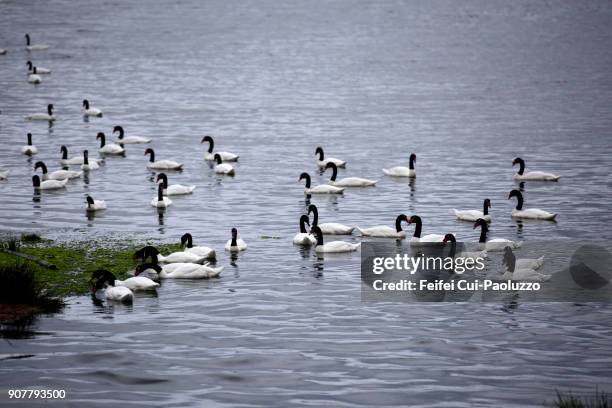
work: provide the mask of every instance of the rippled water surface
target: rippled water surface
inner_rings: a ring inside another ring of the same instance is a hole
[[[167,406],[492,406],[538,406],[554,397],[555,389],[583,392],[612,383],[612,312],[605,306],[560,304],[428,304],[364,303],[360,302],[359,253],[321,259],[290,244],[300,215],[308,203],[296,178],[307,170],[316,184],[326,182],[315,166],[315,146],[349,162],[340,175],[380,179],[376,188],[351,190],[341,197],[311,197],[324,220],[364,226],[391,224],[398,213],[421,215],[424,233],[456,232],[463,240],[477,239],[471,224],[455,221],[451,208],[480,208],[484,197],[492,198],[492,236],[524,240],[610,240],[611,194],[612,11],[608,2],[525,2],[273,1],[82,2],[54,1],[42,2],[0,1],[0,47],[10,49],[0,60],[0,170],[11,168],[10,179],[0,182],[0,224],[2,231],[35,230],[54,238],[69,240],[123,236],[175,240],[189,230],[197,243],[215,247],[225,268],[221,280],[166,282],[156,296],[137,296],[133,306],[94,306],[88,297],[71,298],[64,314],[39,318],[34,338],[0,342],[0,389],[36,386],[66,389],[71,402],[89,406],[119,403]],[[157,159],[172,158],[185,164],[183,173],[169,173],[170,183],[197,185],[194,195],[174,198],[174,205],[161,214],[148,205],[155,193],[154,174],[147,170],[143,145],[127,145],[127,157],[107,158],[101,170],[69,183],[66,191],[34,195],[30,180],[35,160],[43,160],[51,170],[59,168],[60,145],[65,144],[73,156],[87,148],[95,156],[97,131],[110,136],[114,125],[123,125],[127,135],[151,136]],[[523,156],[529,169],[561,173],[560,183],[530,183],[523,187],[527,206],[559,213],[557,223],[518,223],[510,218],[513,157]],[[234,178],[216,176],[204,159],[203,135],[214,135],[217,149],[241,154]],[[380,168],[407,164],[409,153],[417,153],[417,180],[410,182],[384,178]],[[234,225],[250,247],[233,261],[221,249]],[[38,87],[26,83],[25,60],[53,70]],[[41,111],[53,102],[58,119],[54,125],[24,122],[23,115]],[[107,201],[109,209],[89,219],[83,212],[85,194]],[[84,97],[104,111],[104,118],[84,121],[79,112]],[[28,55],[23,49],[25,31],[52,48]],[[40,152],[32,161],[19,153],[29,131]]]

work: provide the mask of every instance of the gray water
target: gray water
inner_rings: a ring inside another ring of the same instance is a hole
[[[315,146],[349,162],[339,176],[358,176],[381,180],[375,188],[350,190],[342,197],[312,197],[323,221],[365,226],[392,224],[398,213],[421,215],[424,233],[454,232],[464,241],[478,238],[470,223],[456,222],[451,209],[481,208],[483,198],[492,199],[492,236],[524,240],[609,240],[612,217],[610,169],[612,78],[612,11],[608,2],[401,2],[397,1],[273,2],[269,1],[81,2],[54,0],[47,2],[0,1],[0,47],[10,49],[0,60],[0,169],[11,168],[9,180],[0,182],[0,225],[3,232],[34,230],[61,241],[123,236],[173,241],[189,230],[198,244],[214,246],[225,269],[220,280],[165,282],[157,296],[137,296],[133,306],[94,306],[88,297],[70,298],[64,313],[39,318],[33,338],[0,342],[0,402],[7,404],[5,389],[31,387],[66,389],[70,403],[90,406],[116,404],[171,406],[538,406],[554,397],[555,389],[589,392],[612,384],[611,308],[594,304],[435,304],[361,303],[358,253],[322,258],[290,244],[308,200],[296,178],[307,170],[316,184],[326,182],[315,166]],[[149,203],[156,191],[142,145],[128,145],[125,158],[107,158],[102,169],[70,183],[66,191],[34,195],[30,180],[35,160],[43,160],[51,170],[59,168],[59,145],[66,144],[72,157],[86,148],[95,155],[99,130],[110,137],[113,125],[123,125],[127,134],[151,137],[157,158],[183,161],[184,172],[168,174],[170,183],[197,185],[194,195],[173,198],[174,204],[160,215]],[[558,222],[519,223],[511,219],[512,158],[524,157],[529,169],[560,173],[560,183],[528,183],[523,187],[526,205],[559,213]],[[199,142],[206,133],[215,136],[216,148],[241,154],[234,178],[217,176],[202,158],[205,149]],[[38,87],[26,83],[24,32],[51,49],[30,54],[35,64],[54,70]],[[409,153],[417,153],[417,179],[413,182],[382,177],[382,167],[407,164]],[[234,225],[250,248],[233,261],[221,249]],[[23,115],[41,111],[52,102],[59,119],[52,125],[24,122]],[[108,201],[105,213],[88,218],[83,210],[85,194]],[[84,97],[104,111],[104,117],[84,121],[79,112]],[[18,153],[28,131],[41,152],[31,160]]]

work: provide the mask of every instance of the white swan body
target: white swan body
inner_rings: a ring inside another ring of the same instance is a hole
[[[88,203],[86,205],[85,210],[88,212],[92,212],[104,210],[107,208],[106,202],[103,200],[93,200],[93,198],[90,202],[88,199]]]
[[[30,156],[34,155],[38,153],[38,150],[36,146],[32,144],[32,137],[31,133],[28,133],[27,136],[28,144],[24,146],[22,146],[21,151],[21,153]]]
[[[344,192],[344,188],[337,187],[330,185],[319,185],[309,188],[304,188],[304,193],[307,194],[341,194]]]
[[[521,247],[523,242],[518,240],[518,242],[506,239],[500,238],[496,238],[488,240],[483,244],[482,242],[479,247],[483,247],[485,250],[493,252],[500,251],[504,251],[505,247],[509,247],[512,249],[517,249]]]
[[[185,248],[185,250],[184,251],[188,253],[192,253],[200,257],[207,259],[214,259],[216,258],[216,254],[214,250],[212,248],[204,246],[194,246],[190,248]]]
[[[320,167],[326,167],[328,163],[334,163],[337,167],[341,167],[342,168],[346,167],[346,161],[337,158],[331,157],[320,160],[317,161],[317,165]]]
[[[219,174],[230,175],[234,175],[235,171],[234,167],[227,163],[220,163],[222,164],[217,164],[214,168],[215,173]]]
[[[321,245],[317,245],[314,250],[318,253],[333,253],[354,252],[360,247],[361,243],[353,244],[349,242],[341,241],[333,241]]]
[[[483,206],[483,211],[475,210],[460,210],[452,209],[457,219],[465,221],[469,221],[474,222],[480,218],[484,219],[487,222],[491,222],[491,217],[488,213],[488,209],[490,206],[490,200],[485,198]]]
[[[6,55],[8,51],[6,49],[0,48],[0,55]]]
[[[50,47],[48,45],[44,44],[34,44],[32,45],[26,45],[26,50],[29,51],[39,51],[46,50]]]
[[[115,139],[116,143],[123,144],[145,144],[150,143],[152,139],[138,136],[129,136],[119,139]]]
[[[541,258],[526,258],[516,259],[515,262],[515,267],[518,269],[531,269],[536,270],[543,266],[544,262],[544,256],[539,257]]]
[[[405,231],[396,231],[396,229],[388,226],[375,226],[377,227],[363,228],[357,227],[357,230],[364,236],[374,237],[391,238],[405,238],[406,234]]]
[[[543,282],[548,281],[552,275],[540,273],[533,269],[515,269],[514,272],[507,271],[503,274],[502,279],[507,280],[531,281],[536,282]]]
[[[434,243],[439,243],[441,244],[444,238],[444,235],[438,234],[428,234],[421,237],[414,237],[414,236],[410,239],[411,244]]]
[[[115,287],[125,287],[133,291],[145,291],[154,290],[161,285],[144,276],[134,276],[122,281],[117,279],[115,281]]]
[[[522,175],[517,173],[514,175],[514,179],[520,181],[558,181],[560,178],[560,176],[550,173],[538,171],[532,171],[522,174]]]
[[[294,236],[293,240],[293,244],[298,245],[308,246],[312,245],[316,245],[316,239],[312,234],[308,233],[305,233],[299,232]]]
[[[514,218],[524,219],[547,220],[555,220],[557,214],[548,212],[540,209],[533,208],[531,209],[519,210],[513,209],[511,215]]]
[[[416,177],[416,175],[415,170],[411,169],[407,167],[400,166],[396,166],[388,169],[383,169],[383,173],[389,176],[398,177]]]
[[[178,251],[165,256],[158,254],[158,261],[161,263],[186,263],[203,264],[207,258],[201,256],[192,252]]]
[[[218,153],[221,157],[222,161],[227,162],[233,162],[238,161],[239,157],[239,156],[235,154],[230,152],[226,152],[222,151],[222,152],[209,153],[209,152],[205,153],[204,158],[205,160],[210,161],[214,161],[214,155]]]
[[[5,171],[0,171],[0,180],[6,180],[8,177],[8,173],[9,175],[10,170],[3,170]]]
[[[100,148],[99,147],[99,152],[104,154],[117,155],[125,153],[125,149],[119,145],[114,143],[108,143],[110,144],[106,144]]]
[[[176,184],[168,186],[168,188],[164,189],[164,195],[168,196],[177,195],[183,195],[192,194],[192,193],[196,187],[197,186],[188,186],[179,184]]]
[[[352,227],[339,223],[323,223],[321,224],[317,224],[321,230],[323,234],[328,235],[351,235],[356,227]]]
[[[171,160],[159,160],[157,161],[148,163],[147,166],[150,169],[176,170],[178,170],[182,168],[183,164],[181,164],[175,161]]]
[[[151,201],[151,206],[158,208],[164,208],[168,207],[172,204],[172,200],[171,200],[167,197],[163,197],[163,199],[159,201],[158,197],[154,197]]]
[[[104,295],[107,300],[122,302],[132,302],[134,297],[133,293],[128,287],[124,286],[108,286],[104,291]]]
[[[35,73],[41,75],[42,74],[50,74],[51,72],[51,70],[49,69],[37,66],[36,67],[36,73],[33,69],[29,69],[28,72],[28,74],[33,74]]]
[[[226,242],[225,247],[224,247],[226,251],[235,252],[243,251],[247,249],[247,245],[245,241],[241,239],[237,239],[236,244],[237,245],[232,245],[232,241],[231,239]]]
[[[363,178],[355,177],[348,177],[338,180],[329,182],[330,185],[338,187],[364,187],[373,186],[377,184],[377,180],[372,180]]]
[[[83,164],[81,165],[81,169],[84,171],[90,171],[99,169],[100,167],[97,160],[93,160],[95,161],[92,161],[87,164]]]
[[[29,74],[28,77],[27,81],[30,83],[34,84],[38,84],[42,83],[42,78],[37,74]]]
[[[83,109],[83,116],[90,117],[102,117],[103,115],[103,113],[99,108],[91,107],[88,109]]]
[[[65,179],[61,180],[47,180],[40,182],[40,186],[35,186],[35,189],[40,190],[51,190],[65,188],[66,185],[68,181],[68,179]],[[36,177],[38,176],[33,176]]]
[[[213,268],[207,265],[202,265],[190,263],[171,263],[162,267],[162,270],[158,277],[166,279],[170,278],[175,279],[205,279],[215,277],[219,275],[223,269],[223,267]]]
[[[83,172],[81,171],[65,170],[59,170],[51,172],[45,175],[43,173],[43,179],[48,180],[57,180],[72,179],[81,177],[81,176]]]
[[[51,115],[43,113],[34,113],[36,114],[27,115],[25,118],[28,120],[38,120],[51,121],[55,121],[56,119],[55,115]]]

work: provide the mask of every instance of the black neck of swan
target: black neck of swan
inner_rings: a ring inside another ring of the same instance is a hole
[[[209,146],[207,152],[212,154],[214,147],[214,141],[212,137],[210,136],[205,136],[202,140],[202,142],[208,142],[209,144]]]
[[[164,201],[163,191],[164,189],[163,184],[160,184],[158,187],[158,201]]]
[[[27,135],[27,142],[28,146],[32,146],[32,135],[33,134],[29,133]]]
[[[309,223],[309,220],[307,215],[302,215],[300,218],[299,222],[300,228],[300,233],[307,233],[306,225]]]
[[[162,181],[161,185],[162,185],[164,189],[167,189],[168,187],[168,182],[167,177],[165,173],[160,173],[157,178],[157,179]]]
[[[401,222],[405,220],[407,220],[406,219],[405,215],[401,214],[402,215],[398,215],[395,221],[395,224],[396,232],[400,232],[402,231]]]
[[[83,153],[84,161],[84,165],[88,165],[89,164],[88,159],[88,151],[86,150],[85,149]],[[67,157],[66,150],[64,153],[65,158]]]
[[[35,165],[35,169],[39,168],[39,166],[42,170],[43,174],[47,174],[48,171],[46,166],[44,162],[40,161],[37,161]]]
[[[33,185],[35,188],[40,187],[40,179],[38,175],[35,175],[32,177]]]
[[[218,164],[222,164],[222,159],[220,155],[219,154],[215,154],[214,157],[215,162]]]
[[[410,222],[415,224],[415,230],[413,236],[417,238],[420,238],[421,233],[422,229],[422,221],[420,217],[418,216],[412,216]]]
[[[524,160],[520,158],[516,158],[514,161],[514,163],[519,164],[519,169],[518,173],[519,175],[523,175],[525,168],[525,164]]]
[[[315,236],[317,241],[317,245],[322,245],[324,244],[323,239],[323,235],[321,230],[318,226],[314,226],[311,230],[311,234],[312,232]]]
[[[237,245],[237,231],[236,229],[232,229],[232,233],[231,244],[232,247],[236,247]]]
[[[414,170],[414,163],[416,159],[416,155],[412,154],[411,155],[409,159],[409,169]]]
[[[313,216],[313,220],[312,225],[313,227],[318,225],[318,211],[317,207],[313,204],[310,204],[308,208],[308,213],[309,215],[312,211]]]
[[[308,173],[302,173],[300,176],[300,180],[305,179],[305,188],[310,188],[311,186],[311,179]]]
[[[29,46],[31,45],[30,41],[30,37],[29,34],[27,34],[25,35],[26,41],[26,45]]]
[[[86,110],[88,110],[90,106],[89,107],[89,103],[87,99],[86,99],[84,100],[83,101],[83,105]]]
[[[62,145],[60,149],[62,156],[61,158],[65,160],[66,159],[68,158],[68,154],[66,146]]]
[[[323,161],[324,159],[324,152],[322,148],[321,147],[317,147],[315,153],[315,155],[319,154],[319,161]]]
[[[26,63],[26,66],[27,64],[29,70],[31,71],[33,66],[32,62],[28,60]]]
[[[478,219],[476,222],[474,229],[475,228],[479,226],[481,227],[481,231],[479,239],[479,243],[485,243],[487,239],[488,226],[486,222],[482,219]]]
[[[48,115],[51,116],[53,115],[52,110],[53,112],[53,105],[51,104],[49,104],[47,108]]]
[[[149,162],[154,162],[155,160],[155,154],[153,150],[154,149],[149,148],[145,150],[145,155],[149,154],[150,155],[149,160]]]
[[[105,146],[105,137],[104,133],[100,132],[97,135],[97,139],[100,139],[101,142],[100,147],[101,148]]]
[[[338,170],[336,164],[331,162],[329,162],[328,164],[327,162],[326,168],[331,168],[332,170],[332,175],[330,180],[332,181],[336,181],[337,174]]]
[[[457,246],[455,237],[451,234],[446,234],[443,241],[444,243],[449,242],[450,242],[450,246],[449,257],[453,259],[456,253],[456,246]]]
[[[185,233],[181,238],[181,245],[185,245],[188,248],[192,248],[193,244],[192,243],[192,235],[189,233]]]
[[[91,207],[94,203],[94,201],[92,197],[91,196],[87,196],[86,200],[87,200],[88,207]]]
[[[510,197],[515,196],[516,196],[517,200],[516,210],[522,210],[524,201],[523,198],[522,194],[520,191],[516,190],[512,190],[511,194],[510,192]]]
[[[124,129],[120,126],[115,126],[112,133],[119,132],[118,140],[119,139],[123,139],[124,135]]]
[[[155,247],[148,245],[135,252],[133,256],[134,259],[142,259],[143,261],[147,261],[145,260],[150,257],[151,258],[151,262],[155,264],[158,264],[158,260],[157,256],[160,252]]]
[[[490,205],[490,201],[487,199],[485,199],[483,205],[483,215],[488,215],[488,210]]]

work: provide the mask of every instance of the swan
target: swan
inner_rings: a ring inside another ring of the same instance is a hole
[[[0,180],[6,180],[8,177],[8,173],[9,175],[10,170],[3,170],[5,171],[0,171]]]
[[[459,210],[453,209],[454,214],[459,220],[475,222],[477,219],[481,218],[488,222],[491,222],[491,217],[488,213],[488,210],[491,206],[490,199],[486,198],[483,204],[483,211],[475,210]]]
[[[170,263],[187,263],[202,264],[208,259],[206,258],[194,253],[181,251],[177,251],[165,256],[158,254],[158,261],[165,264]]]
[[[334,253],[351,252],[356,251],[360,247],[361,243],[353,244],[349,242],[343,241],[334,241],[324,244],[323,239],[323,234],[320,228],[316,225],[311,228],[311,232],[315,237],[317,241],[316,243],[315,250],[318,253]]]
[[[411,153],[409,160],[409,167],[398,166],[387,169],[382,169],[383,173],[390,176],[399,177],[409,177],[413,178],[417,176],[416,175],[414,164],[416,161],[416,153]]]
[[[30,156],[34,155],[38,153],[38,150],[36,146],[32,144],[32,135],[31,133],[27,133],[27,145],[21,147],[21,153]]]
[[[324,157],[324,152],[321,146],[317,147],[314,154],[319,156],[317,163],[318,167],[326,167],[327,163],[332,163],[336,164],[337,167],[345,168],[346,166],[346,161],[331,157],[330,157],[326,159]]]
[[[508,199],[511,199],[513,197],[517,197],[517,203],[516,208],[512,210],[511,216],[514,218],[525,219],[530,219],[545,220],[554,221],[557,215],[556,213],[552,213],[539,209],[534,208],[532,209],[523,209],[523,198],[522,194],[519,190],[513,189],[509,194]]]
[[[473,252],[463,251],[456,255],[455,253],[456,249],[456,237],[452,234],[447,234],[444,236],[443,243],[445,244],[450,241],[452,245],[449,257],[454,258],[460,258],[476,260],[478,258],[487,258],[487,251],[485,250],[477,251]]]
[[[185,233],[181,238],[181,247],[185,246],[184,252],[193,253],[197,255],[205,258],[209,260],[216,260],[216,255],[215,251],[211,248],[204,246],[193,246],[192,235],[189,233]]]
[[[330,185],[318,185],[311,188],[311,176],[305,172],[300,175],[298,182],[305,178],[305,183],[304,194],[342,194],[345,188],[341,188]]]
[[[96,170],[100,168],[98,160],[94,160],[90,162],[89,161],[88,154],[88,150],[84,150],[83,152],[83,156],[82,160],[83,164],[81,165],[81,169],[84,171],[89,171]]]
[[[488,251],[502,251],[505,247],[509,247],[512,249],[516,249],[522,246],[522,241],[517,242],[510,240],[506,239],[498,238],[487,240],[488,224],[484,219],[478,219],[475,223],[473,228],[481,227],[481,232],[479,240],[479,245]]]
[[[395,223],[395,229],[385,225],[367,228],[363,228],[357,227],[357,230],[364,236],[374,237],[393,238],[398,238],[402,239],[406,237],[406,232],[402,230],[401,223],[402,221],[409,222],[407,215],[401,214],[397,216]]]
[[[51,70],[49,69],[37,66],[35,68],[36,68],[36,72],[34,70],[34,67],[31,61],[27,60],[26,64],[28,67],[28,74],[32,74],[35,73],[40,74],[38,75],[45,74],[50,74],[51,72]]]
[[[106,144],[105,134],[102,132],[98,132],[96,139],[101,141],[100,147],[98,150],[100,153],[112,155],[121,155],[125,154],[125,149],[121,146],[117,144],[113,143]]]
[[[350,227],[343,224],[337,223],[326,223],[318,224],[318,208],[313,204],[308,205],[308,216],[312,211],[313,215],[313,219],[312,226],[319,226],[323,234],[332,235],[351,235],[355,227]]]
[[[507,271],[503,274],[502,279],[509,280],[531,281],[540,282],[548,281],[551,277],[551,275],[538,272],[531,268],[521,268],[516,265],[514,254],[511,252],[504,257],[504,262],[507,266]]]
[[[6,55],[8,51],[6,49],[0,48],[0,55]]]
[[[207,151],[204,157],[205,160],[212,161],[216,160],[213,153],[214,143],[214,139],[210,136],[204,136],[200,143],[208,142],[209,146]],[[239,161],[239,156],[233,153],[227,152],[217,152],[221,157],[222,161],[231,162]]]
[[[47,107],[47,113],[36,113],[25,116],[26,121],[27,120],[37,120],[54,121],[57,119],[56,118],[53,114],[54,105],[52,104],[48,104]]]
[[[187,186],[179,184],[176,184],[168,186],[167,174],[163,173],[159,173],[157,177],[157,182],[162,184],[164,189],[164,195],[168,196],[177,195],[182,195],[191,194],[197,186]]]
[[[87,195],[86,200],[87,204],[85,208],[87,212],[93,212],[101,210],[105,210],[107,208],[106,204],[104,200],[94,200],[91,196]]]
[[[28,75],[28,77],[27,81],[30,83],[35,84],[39,84],[42,82],[42,78],[38,75],[36,66],[35,68],[34,66],[32,73]]]
[[[504,264],[508,265],[513,261],[517,269],[531,269],[536,270],[543,266],[544,260],[544,256],[537,258],[526,258],[516,259],[511,248],[506,246],[504,249],[504,258],[503,260]]]
[[[160,282],[159,274],[162,270],[161,266],[156,263],[144,263],[137,266],[134,270],[134,276],[142,276],[147,278],[155,282]]]
[[[134,295],[132,291],[127,287],[117,285],[117,280],[114,274],[104,269],[100,269],[93,272],[90,281],[92,285],[92,292],[96,297],[99,292],[103,290],[103,295],[107,300],[116,301],[127,303],[131,303],[133,301]]]
[[[157,196],[152,199],[151,202],[151,206],[158,208],[165,208],[171,205],[172,201],[167,197],[165,197],[163,193],[164,189],[163,188],[163,184],[159,184],[158,187],[158,192]]]
[[[157,248],[153,246],[148,245],[134,252],[133,256],[133,260],[138,261],[136,260],[141,260],[145,263],[149,257],[151,261],[150,264],[158,264],[158,256],[160,253]]]
[[[232,228],[231,233],[232,238],[226,242],[225,249],[227,251],[236,252],[243,251],[247,249],[247,244],[242,239],[238,239],[237,236],[237,230],[236,228]]]
[[[120,144],[143,144],[150,143],[152,139],[138,136],[130,136],[124,137],[124,129],[120,126],[115,126],[113,129],[113,134],[117,132],[119,133],[116,142]]]
[[[133,291],[147,291],[156,290],[160,285],[160,284],[145,276],[133,276],[125,280],[121,280],[115,279],[115,287],[125,287]]]
[[[302,215],[299,221],[300,231],[294,236],[293,240],[293,244],[307,246],[316,245],[317,239],[309,233],[304,225],[309,225],[309,219],[307,215]]]
[[[31,39],[29,34],[25,34],[26,42],[26,50],[29,51],[34,51],[45,50],[49,48],[49,46],[44,44],[31,44]]]
[[[550,173],[538,171],[532,171],[524,174],[525,168],[525,163],[523,159],[518,157],[512,161],[512,166],[519,164],[519,170],[514,176],[514,180],[525,181],[558,181],[560,178],[560,176]]]
[[[413,215],[408,219],[408,224],[415,224],[415,230],[412,238],[411,239],[411,244],[426,243],[438,243],[442,244],[444,239],[445,235],[435,234],[428,234],[422,237],[421,238],[422,222],[421,218],[417,215]]]
[[[202,265],[190,263],[172,263],[162,267],[162,271],[159,275],[160,278],[169,279],[167,278],[176,279],[206,279],[216,277],[222,272],[223,268],[224,267],[214,268],[207,265]]]
[[[235,175],[235,170],[233,166],[227,163],[223,163],[220,154],[216,153],[214,156],[214,158],[217,164],[215,165],[214,169],[215,173],[220,174],[231,175],[231,176]]]
[[[41,167],[43,175],[43,180],[57,180],[72,179],[81,177],[83,171],[63,170],[58,170],[51,173],[48,173],[45,163],[41,161],[37,161],[35,164],[34,171]]]
[[[65,187],[69,179],[57,180],[46,180],[41,183],[40,179],[38,175],[34,175],[32,178],[33,184],[35,190],[47,190],[60,189]]]
[[[171,160],[161,160],[155,161],[155,153],[153,149],[147,148],[145,151],[144,155],[150,155],[149,159],[149,163],[147,164],[147,168],[151,169],[172,170],[182,170],[183,165]]]
[[[325,169],[331,168],[333,172],[331,178],[329,182],[330,185],[338,187],[361,187],[374,186],[377,182],[377,180],[371,180],[363,178],[355,177],[350,177],[336,180],[338,169],[336,164],[332,162],[327,162]]]
[[[83,116],[88,117],[101,117],[103,116],[103,112],[99,109],[94,107],[90,107],[89,101],[85,98],[82,102],[83,112]]]

